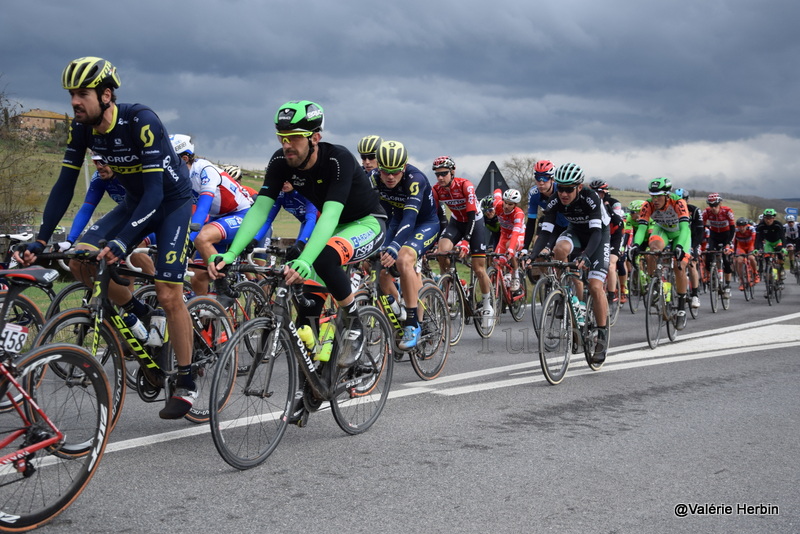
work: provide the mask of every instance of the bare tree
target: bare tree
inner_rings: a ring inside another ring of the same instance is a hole
[[[35,142],[20,135],[12,129],[11,118],[18,114],[21,107],[19,103],[10,100],[3,89],[0,93],[0,232],[9,232],[18,231],[20,225],[32,225],[39,210],[35,208],[41,201],[41,188],[30,185],[35,182],[32,178],[42,171],[44,163],[32,157],[36,152]]]
[[[532,156],[514,156],[509,160],[503,162],[500,169],[505,179],[509,186],[520,190],[523,196],[523,200],[520,206],[524,212],[527,208],[527,194],[530,188],[535,184],[534,173],[534,166],[538,159]]]

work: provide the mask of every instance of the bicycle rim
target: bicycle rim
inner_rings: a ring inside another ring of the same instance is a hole
[[[110,389],[102,367],[83,349],[71,345],[56,344],[37,348],[17,358],[13,365],[23,374],[18,377],[21,386],[29,392],[40,409],[64,435],[63,440],[36,452],[35,456],[26,458],[24,474],[10,465],[0,471],[0,484],[4,489],[0,496],[0,530],[12,532],[23,531],[43,525],[67,508],[81,493],[93,475],[104,453],[108,435]],[[20,407],[29,419],[38,439],[48,439],[55,435],[36,409],[20,395]],[[9,412],[0,419],[0,431],[4,436],[21,424],[15,412]],[[3,449],[0,454],[4,456],[21,448],[24,434]],[[53,371],[54,366],[70,370],[67,378]]]
[[[559,384],[563,379],[568,368],[572,349],[572,332],[573,328],[571,311],[564,292],[560,288],[550,292],[544,301],[539,338],[539,358],[542,371],[546,380],[553,385]]]
[[[519,322],[523,319],[527,302],[527,281],[524,276],[520,276],[519,280],[520,282],[520,289],[518,293],[512,293],[511,295],[512,301],[510,305],[510,312],[513,319],[517,322]]]
[[[650,348],[654,349],[658,346],[663,322],[663,297],[660,284],[658,278],[653,278],[648,285],[645,300],[645,304],[646,312],[645,316],[647,343]]]
[[[441,277],[439,284],[440,288],[445,298],[449,311],[450,327],[449,342],[451,346],[457,344],[463,334],[464,326],[464,302],[459,291],[454,285],[454,280],[452,276],[448,274]]]
[[[379,417],[388,399],[392,378],[394,359],[392,355],[392,330],[387,320],[380,310],[371,306],[366,306],[357,310],[364,329],[365,340],[364,351],[356,364],[352,368],[339,371],[336,386],[337,393],[330,401],[333,416],[338,425],[348,434],[360,434],[369,429]]]
[[[242,470],[251,468],[263,463],[276,448],[284,434],[287,426],[287,416],[291,410],[297,384],[297,367],[292,356],[289,334],[283,329],[277,331],[271,321],[265,318],[257,318],[246,323],[235,333],[216,362],[210,392],[210,404],[219,407],[210,413],[211,434],[217,451],[229,465]],[[245,373],[238,372],[238,358],[246,354],[252,363]]]
[[[412,366],[419,377],[424,380],[430,380],[438,377],[444,367],[449,354],[450,347],[449,342],[450,336],[449,332],[450,324],[448,311],[444,296],[437,286],[428,285],[423,287],[419,295],[419,308],[423,316],[420,322],[422,332],[418,346],[410,352]]]

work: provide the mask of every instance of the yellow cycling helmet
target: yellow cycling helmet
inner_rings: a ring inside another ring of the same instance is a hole
[[[105,85],[109,85],[114,88],[119,88],[121,84],[115,67],[108,61],[98,57],[83,57],[71,61],[64,70],[62,74],[62,84],[64,89],[71,90],[82,88],[96,88]]]
[[[403,144],[397,141],[384,141],[379,144],[377,155],[377,163],[380,168],[385,170],[394,171],[402,169],[408,160],[408,154]]]

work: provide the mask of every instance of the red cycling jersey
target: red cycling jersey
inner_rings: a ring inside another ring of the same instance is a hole
[[[735,230],[736,226],[735,224],[736,220],[733,212],[728,206],[720,206],[719,212],[714,214],[710,206],[703,211],[703,219],[705,226],[709,227],[712,233],[720,233]]]
[[[433,192],[434,200],[437,206],[440,202],[447,205],[455,219],[460,222],[468,222],[467,212],[475,212],[475,220],[479,220],[483,218],[482,210],[478,209],[477,199],[474,186],[469,180],[454,176],[448,187],[443,187],[437,183],[433,187]]]
[[[751,252],[755,249],[756,233],[754,228],[750,225],[743,227],[744,229],[740,231],[738,227],[734,235],[734,248],[736,254],[746,254]]]

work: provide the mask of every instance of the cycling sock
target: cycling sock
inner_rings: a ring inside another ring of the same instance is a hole
[[[406,326],[412,326],[417,327],[419,324],[417,313],[418,313],[417,307],[413,308],[406,307],[406,323],[405,321]]]
[[[140,318],[144,316],[149,312],[149,308],[143,303],[134,297],[131,297],[131,300],[121,306],[127,313],[135,315]]]
[[[176,381],[176,386],[186,388],[191,390],[195,390],[196,386],[194,381],[191,375],[191,365],[183,366],[179,365],[177,366]]]

